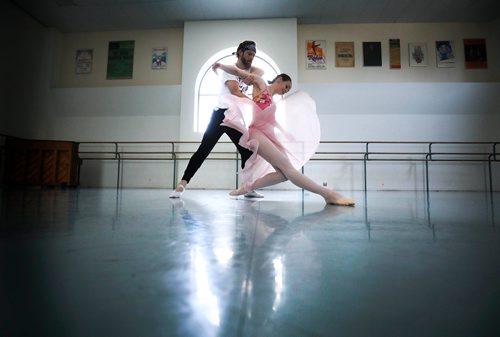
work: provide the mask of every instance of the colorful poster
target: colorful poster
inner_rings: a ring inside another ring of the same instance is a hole
[[[412,66],[428,66],[428,59],[427,44],[425,43],[409,43],[409,65]]]
[[[133,69],[134,51],[135,41],[131,40],[129,41],[115,41],[109,42],[108,54],[107,73],[107,79],[131,79],[133,74]]]
[[[355,63],[354,58],[355,57],[354,42],[335,42],[335,63],[336,67],[354,67]]]
[[[389,39],[389,51],[390,65],[390,69],[401,69],[401,54],[400,43],[400,39]]]
[[[166,69],[167,67],[167,49],[166,47],[163,47],[159,48],[153,48],[152,53],[152,69]]]
[[[488,68],[487,59],[486,44],[486,40],[482,38],[478,39],[464,39],[465,64],[465,69],[484,69]]]
[[[76,75],[77,74],[89,74],[92,72],[93,50],[94,49],[81,49],[76,51],[75,68]]]
[[[365,67],[372,66],[382,66],[382,65],[381,42],[363,42],[363,64]]]
[[[308,40],[306,46],[306,69],[310,70],[311,69],[318,69],[322,70],[326,69],[326,40]]]
[[[455,50],[454,41],[448,40],[442,41],[436,41],[436,61],[437,67],[455,67]]]

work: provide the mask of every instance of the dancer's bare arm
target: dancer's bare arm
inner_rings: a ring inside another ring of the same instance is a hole
[[[220,69],[230,74],[241,77],[248,85],[253,85],[258,88],[259,91],[263,91],[266,86],[265,82],[259,74],[263,71],[259,68],[254,68],[256,73],[249,72],[245,70],[240,69],[233,65],[227,65],[219,63],[215,63],[212,68],[217,74],[217,70]],[[231,87],[235,86],[239,89],[237,83],[228,83],[228,87],[232,94],[234,94]]]

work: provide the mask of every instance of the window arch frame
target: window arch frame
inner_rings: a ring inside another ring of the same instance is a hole
[[[236,61],[236,56],[232,53],[237,47],[231,47],[219,51],[212,55],[201,67],[196,78],[195,84],[194,107],[193,130],[196,133],[204,133],[208,124],[211,114],[205,117],[206,124],[203,120],[200,110],[201,105],[200,100],[201,97],[218,97],[220,94],[208,94],[201,92],[201,89],[207,76],[211,70],[212,65],[217,62],[232,64]],[[263,68],[271,69],[272,73],[264,71],[264,79],[272,80],[277,75],[281,73],[277,64],[272,58],[260,49],[254,58],[253,65]],[[252,91],[251,86],[246,94],[250,95]],[[210,112],[215,106],[215,105],[210,107]]]

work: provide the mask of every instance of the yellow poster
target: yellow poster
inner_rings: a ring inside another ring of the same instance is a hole
[[[354,42],[335,42],[335,51],[336,61],[335,63],[336,67],[354,67],[355,62],[354,61],[354,55],[355,57],[354,48]]]

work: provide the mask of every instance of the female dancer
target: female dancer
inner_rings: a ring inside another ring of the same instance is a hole
[[[243,99],[230,94],[223,97],[230,108],[225,113],[223,125],[233,127],[243,132],[243,136],[240,139],[240,145],[250,149],[254,153],[247,162],[241,173],[244,183],[237,189],[230,192],[232,196],[242,195],[251,190],[273,185],[288,180],[297,186],[322,196],[328,204],[348,206],[354,206],[354,200],[317,184],[305,175],[301,174],[298,170],[314,153],[319,142],[319,122],[317,132],[313,132],[318,136],[313,152],[309,150],[305,157],[302,149],[295,153],[287,148],[287,143],[293,147],[295,135],[290,135],[275,119],[276,105],[273,100],[273,95],[282,95],[290,91],[292,85],[291,78],[285,74],[280,74],[267,85],[262,77],[250,73],[233,66],[216,63],[211,67],[216,73],[218,69],[243,78],[252,77],[253,83],[253,100]],[[301,101],[305,101],[316,118],[314,101],[306,94],[302,92],[297,92],[278,102],[286,102],[286,109],[295,106]],[[245,129],[243,113],[250,105],[253,117],[247,131]],[[303,160],[297,159],[296,153],[302,152]],[[305,132],[309,131],[301,129]]]

